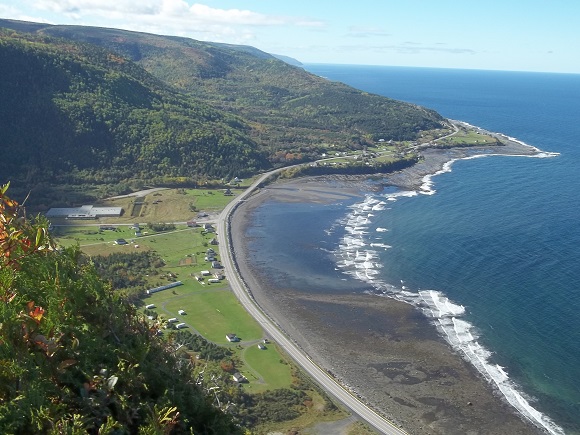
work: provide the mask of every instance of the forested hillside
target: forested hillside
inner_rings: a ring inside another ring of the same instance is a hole
[[[55,26],[0,19],[0,64],[2,105],[0,109],[0,146],[5,156],[0,164],[2,181],[13,180],[14,190],[53,184],[109,186],[104,192],[115,193],[145,184],[194,184],[199,181],[247,175],[267,168],[316,159],[331,147],[338,150],[358,149],[377,140],[415,140],[423,131],[441,128],[445,120],[434,111],[360,91],[311,74],[252,47],[196,41],[191,39],[100,28],[75,26]]]
[[[334,83],[306,72],[301,68],[289,65],[274,56],[251,47],[197,41],[192,39],[145,34],[120,30],[73,26],[47,26],[38,33],[94,43],[130,58],[155,76],[179,90],[211,102],[218,107],[235,112],[256,123],[253,133],[256,140],[273,154],[281,149],[290,152],[309,152],[311,147],[322,142],[337,142],[351,146],[358,146],[366,135],[376,139],[413,140],[420,130],[428,130],[440,127],[441,117],[433,111],[410,104],[366,93],[339,83]]]
[[[201,177],[217,178],[248,174],[263,168],[266,162],[255,143],[248,136],[249,127],[238,117],[221,112],[202,102],[174,91],[134,63],[93,45],[60,40],[45,36],[35,36],[4,30],[0,32],[0,93],[2,100],[0,107],[0,148],[2,152],[1,174],[4,180],[31,185],[48,181],[56,183],[116,183],[129,180],[146,180],[159,183],[186,178],[191,182]]]

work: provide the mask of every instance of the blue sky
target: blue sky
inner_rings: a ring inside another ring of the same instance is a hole
[[[267,0],[126,0],[0,0],[0,17],[57,24],[91,25],[189,37],[200,40],[252,45],[266,52],[291,56],[305,63],[329,63],[558,72],[580,73],[580,1],[572,0]]]

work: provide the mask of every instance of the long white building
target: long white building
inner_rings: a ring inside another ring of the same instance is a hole
[[[122,207],[95,207],[91,205],[84,205],[80,207],[66,208],[50,208],[46,214],[46,217],[51,218],[55,218],[57,217],[71,219],[96,219],[100,217],[117,217],[121,216],[123,210]]]

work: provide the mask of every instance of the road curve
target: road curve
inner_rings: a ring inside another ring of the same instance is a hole
[[[261,325],[268,335],[292,357],[324,390],[332,395],[355,413],[380,432],[389,435],[407,435],[407,433],[378,414],[359,400],[351,393],[342,386],[303,352],[283,333],[277,327],[264,313],[251,297],[236,267],[230,242],[230,231],[229,220],[238,205],[250,195],[262,182],[282,169],[263,174],[246,190],[231,201],[220,214],[217,223],[217,234],[222,263],[233,292],[245,308]]]

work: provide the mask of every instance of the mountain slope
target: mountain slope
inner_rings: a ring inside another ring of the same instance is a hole
[[[311,74],[252,47],[198,41],[187,38],[155,35],[114,29],[74,26],[47,26],[40,28],[34,24],[29,31],[96,44],[129,58],[155,76],[175,89],[207,101],[216,107],[236,113],[252,123],[252,138],[272,155],[280,150],[309,152],[312,148],[324,142],[356,147],[364,141],[363,137],[378,139],[412,140],[418,137],[420,131],[440,128],[445,120],[434,111],[357,90],[340,83],[334,83]],[[16,25],[0,19],[0,26]],[[25,27],[20,21],[19,28]]]
[[[257,146],[248,136],[249,127],[240,118],[220,112],[207,104],[176,92],[134,63],[95,46],[38,35],[19,34],[11,31],[0,31],[0,92],[3,102],[0,109],[0,149],[3,153],[2,176],[30,183],[46,181],[116,182],[131,179],[173,178],[226,177],[254,172],[264,167],[266,163]]]

